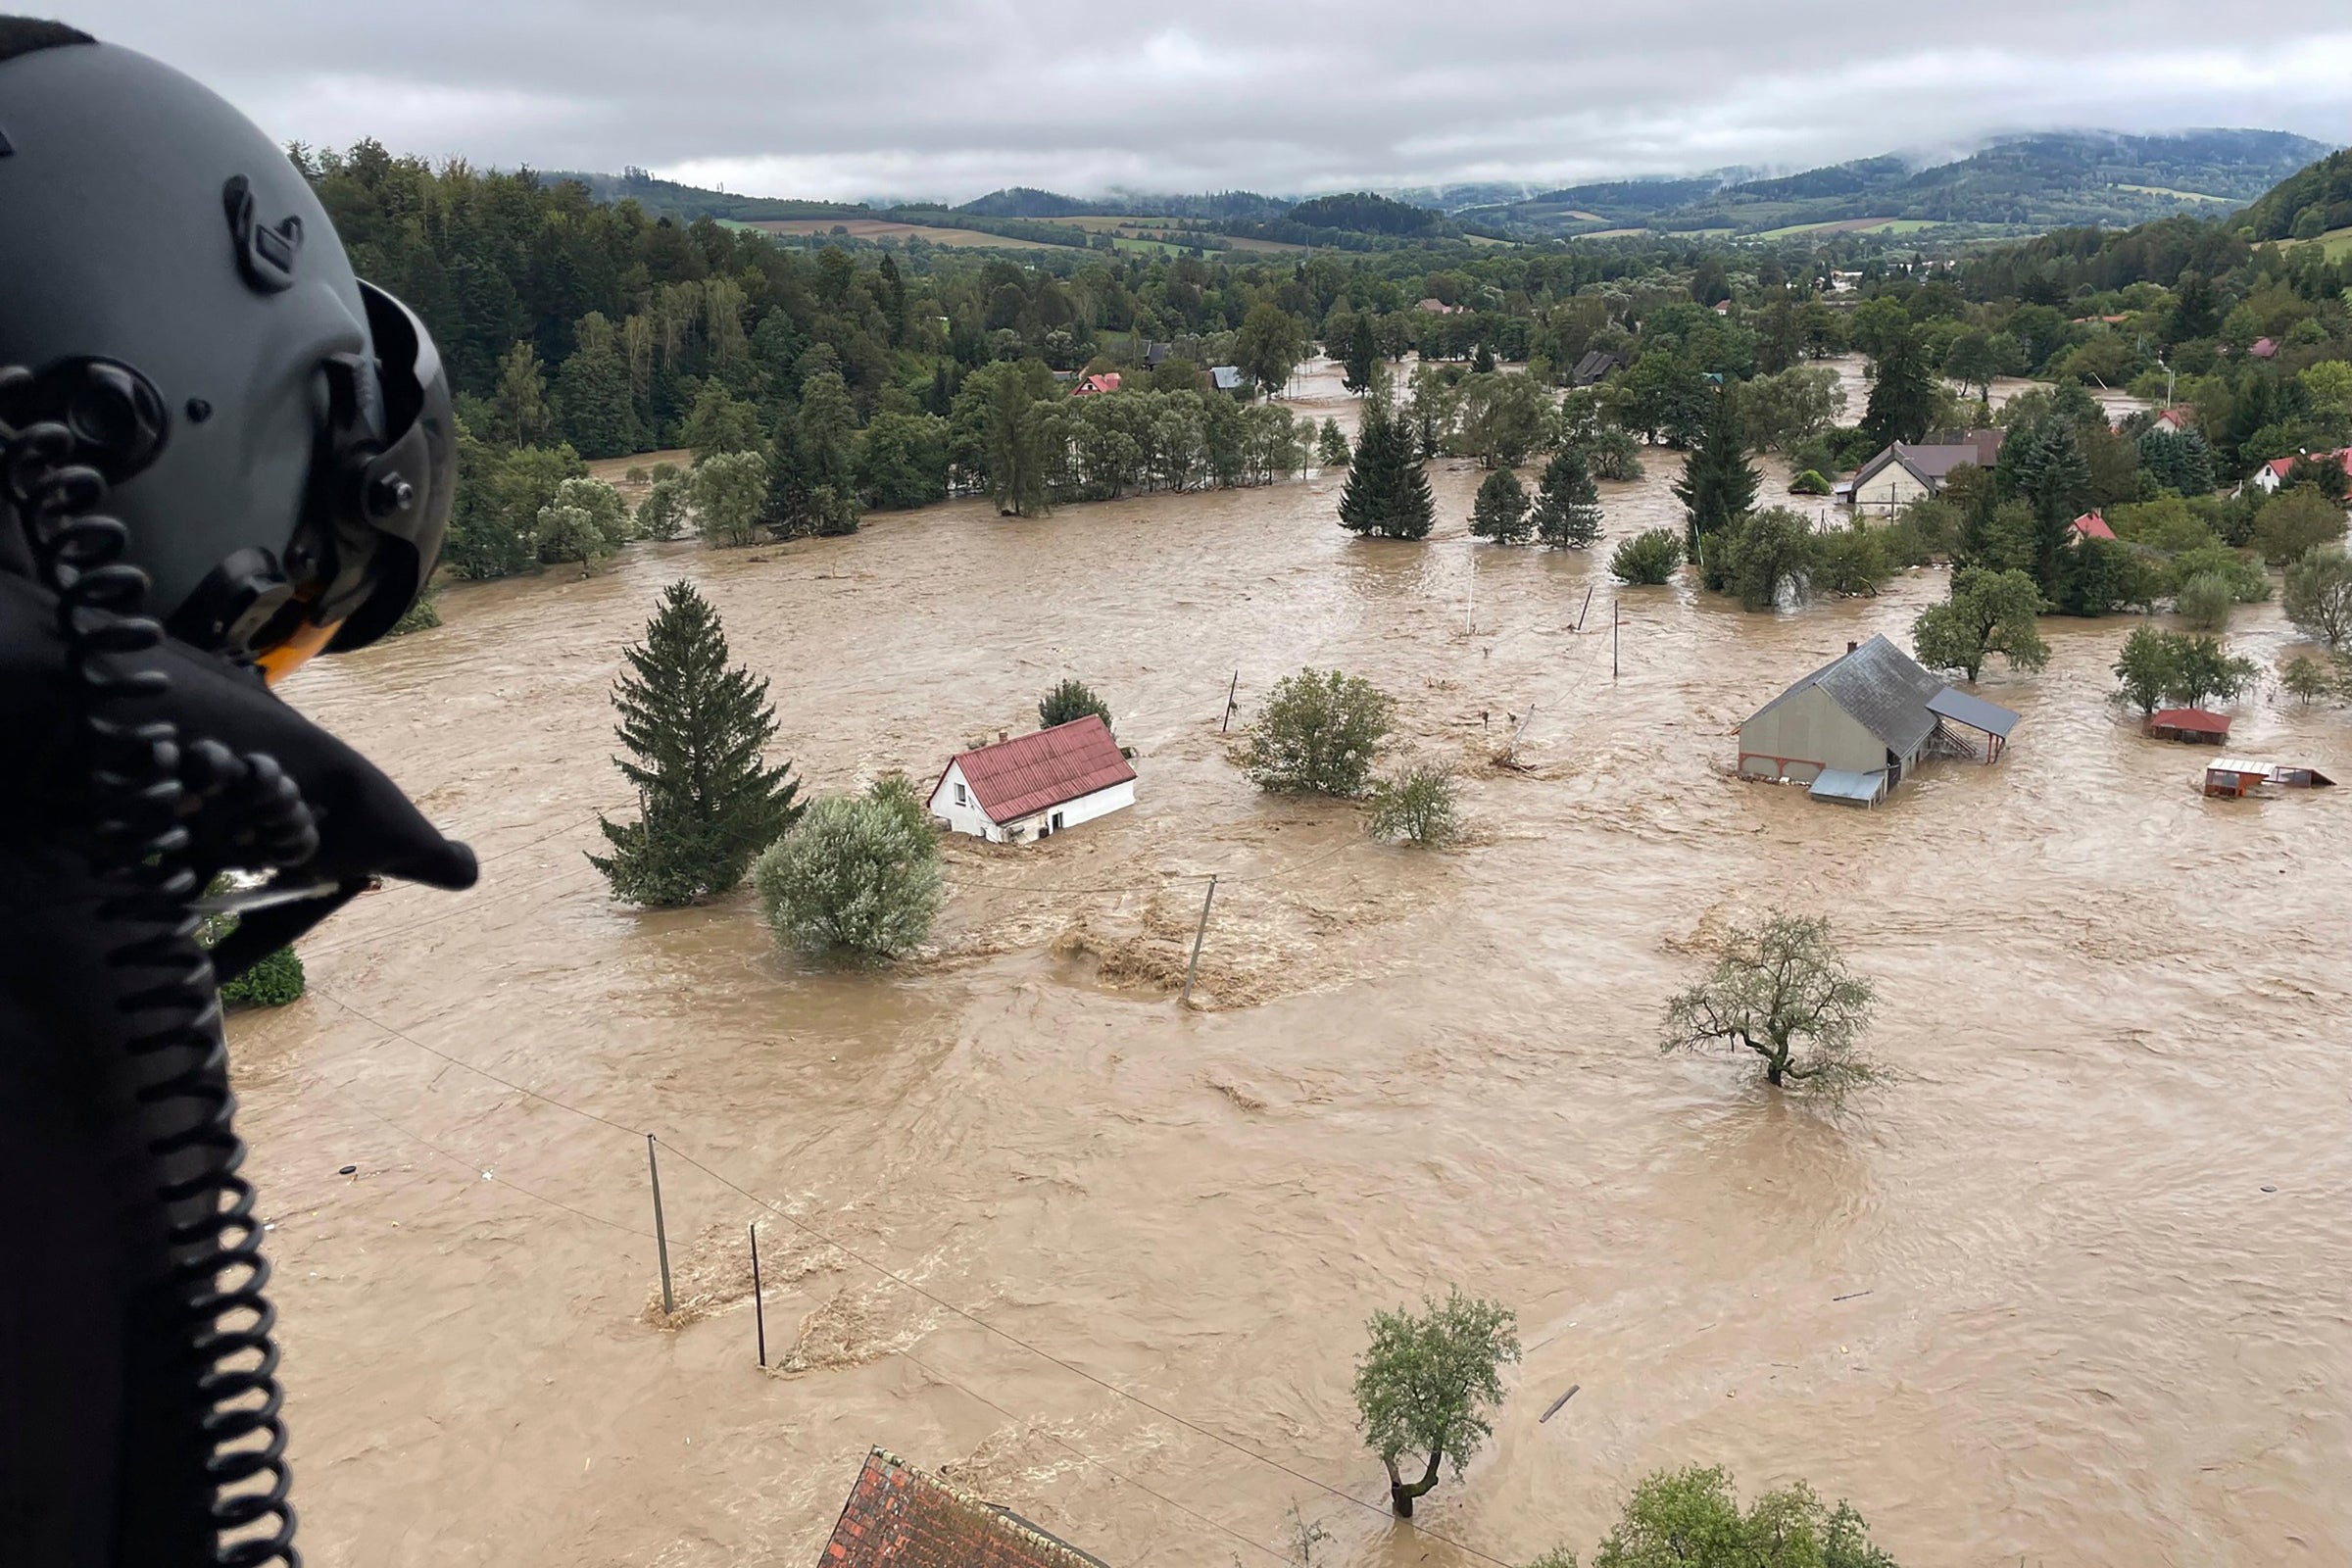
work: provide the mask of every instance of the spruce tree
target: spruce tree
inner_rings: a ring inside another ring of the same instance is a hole
[[[1370,315],[1358,315],[1355,321],[1345,359],[1344,383],[1348,391],[1361,395],[1371,387],[1380,361],[1376,328]]]
[[[1914,334],[1906,330],[1891,338],[1878,360],[1877,372],[1861,427],[1881,448],[1898,442],[1918,442],[1924,438],[1934,420],[1937,402],[1937,385],[1925,348]]]
[[[1343,467],[1349,462],[1350,447],[1347,437],[1339,428],[1335,418],[1327,417],[1323,423],[1318,439],[1318,461],[1322,467]]]
[[[1473,374],[1493,374],[1495,369],[1495,360],[1488,344],[1483,340],[1476,345],[1472,366]]]
[[[802,441],[796,414],[788,412],[778,419],[767,452],[767,485],[760,521],[779,538],[792,538],[810,532],[814,525],[811,502],[812,479],[809,462]]]
[[[1542,543],[1556,548],[1588,548],[1600,534],[1602,516],[1597,488],[1583,450],[1572,443],[1562,447],[1549,462],[1539,490],[1532,516],[1535,533]]]
[[[599,820],[613,853],[589,857],[619,900],[654,906],[677,906],[728,891],[742,881],[755,858],[792,826],[803,810],[789,762],[769,768],[761,754],[778,726],[766,699],[767,682],[728,663],[728,648],[717,613],[689,582],[670,585],[640,645],[623,651],[632,670],[615,683],[616,733],[635,760],[614,758],[614,763],[640,794],[640,820],[624,825]]]
[[[1502,467],[1494,470],[1483,482],[1476,496],[1468,529],[1473,536],[1502,543],[1523,542],[1530,534],[1529,503],[1523,486],[1512,468]]]
[[[1364,418],[1339,506],[1341,525],[1356,533],[1407,539],[1425,538],[1434,524],[1434,499],[1420,460],[1417,440],[1412,428],[1389,409],[1386,385],[1377,385],[1366,402]]]
[[[1744,431],[1733,399],[1720,389],[1713,396],[1706,423],[1691,447],[1684,474],[1672,488],[1687,510],[1687,555],[1699,561],[1701,541],[1729,526],[1753,510],[1760,485],[1760,472],[1748,463]]]

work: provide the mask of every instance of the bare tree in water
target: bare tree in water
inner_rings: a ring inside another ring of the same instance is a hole
[[[1667,1009],[1662,1050],[1668,1053],[1724,1046],[1750,1051],[1763,1059],[1765,1081],[1775,1088],[1798,1088],[1833,1099],[1884,1076],[1858,1048],[1876,998],[1871,982],[1852,973],[1835,945],[1826,918],[1774,915],[1757,928],[1737,928],[1723,945],[1715,968],[1705,981],[1674,999]]]
[[[1371,1342],[1357,1363],[1354,1390],[1367,1442],[1382,1457],[1390,1478],[1393,1509],[1398,1518],[1411,1518],[1414,1500],[1436,1486],[1442,1462],[1450,1460],[1457,1480],[1492,1429],[1485,1413],[1503,1399],[1499,1366],[1520,1359],[1515,1313],[1492,1301],[1465,1298],[1453,1288],[1443,1303],[1425,1298],[1425,1312],[1376,1312],[1369,1324]],[[1426,1451],[1426,1469],[1417,1481],[1405,1481],[1398,1460],[1417,1459]]]

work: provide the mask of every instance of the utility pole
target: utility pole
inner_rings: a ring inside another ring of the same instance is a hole
[[[1238,691],[1238,668],[1229,687],[1229,696],[1220,723],[1220,735],[1227,732],[1231,717],[1236,709],[1236,695]]]
[[[1188,1004],[1204,939],[1205,930],[1217,883],[1217,876],[1212,874],[1209,880],[1196,935],[1196,940],[1179,999],[1181,1005]]]
[[[1621,620],[1619,615],[1617,599],[1613,595],[1611,608],[1612,617],[1612,681],[1617,680],[1619,673],[1619,653]]]
[[[675,1309],[662,1205],[660,1186],[655,1135],[648,1133],[647,1138],[648,1152],[664,1313],[674,1313]]]
[[[763,1305],[763,1297],[757,1241],[757,1228],[755,1222],[747,1227],[750,1237],[751,1258],[755,1287],[755,1309],[759,1366],[765,1368],[765,1350]]]

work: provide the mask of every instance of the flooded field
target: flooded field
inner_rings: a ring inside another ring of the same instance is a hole
[[[242,1097],[273,1250],[306,1555],[339,1568],[811,1565],[870,1444],[950,1473],[1122,1568],[1272,1561],[1292,1504],[1337,1537],[1321,1561],[1373,1568],[1518,1563],[1562,1541],[1586,1556],[1635,1479],[1659,1466],[1723,1462],[1750,1489],[1798,1477],[1855,1501],[1905,1565],[2338,1563],[2352,1559],[2352,1108],[2342,1052],[2352,1032],[2352,790],[2245,804],[2199,798],[2201,753],[2145,741],[2104,700],[2125,622],[2049,621],[2050,669],[1983,686],[2024,718],[1998,766],[1936,763],[1876,813],[1729,777],[1740,718],[1855,638],[1906,629],[1944,580],[1912,572],[1880,597],[1753,616],[1681,587],[1617,590],[1594,556],[1477,546],[1465,536],[1474,466],[1437,465],[1440,531],[1421,545],[1351,540],[1332,520],[1339,480],[1087,506],[1014,522],[974,502],[872,518],[859,536],[735,553],[637,546],[610,575],[454,589],[442,628],[306,671],[292,699],[372,755],[486,860],[482,886],[461,899],[398,887],[365,898],[305,948],[312,997],[233,1030]],[[937,952],[891,974],[823,973],[777,956],[747,901],[649,915],[613,906],[582,853],[629,797],[612,767],[609,685],[662,584],[684,574],[721,608],[736,657],[772,678],[785,749],[815,789],[936,769],[972,737],[1033,723],[1037,695],[1067,673],[1104,692],[1142,771],[1138,808],[1020,852],[956,847]],[[1773,1102],[1722,1060],[1659,1057],[1657,1015],[1725,921],[1773,908],[1826,912],[1884,998],[1874,1044],[1901,1076],[1838,1121]],[[1400,747],[1461,764],[1476,842],[1434,857],[1368,841],[1356,807],[1265,800],[1243,780],[1216,726],[1236,674],[1245,721],[1274,678],[1311,662],[1369,675],[1399,700]],[[1365,1316],[1454,1283],[1516,1307],[1528,1352],[1487,1451],[1395,1526],[1348,1392]],[[2352,773],[2345,719],[2265,695],[2242,706],[2234,750]],[[1665,453],[1641,484],[1606,487],[1611,536],[1678,519]],[[644,1134],[656,1133],[681,1312],[661,1315]],[[1170,987],[1210,872],[1222,877],[1192,1009]],[[744,1227],[759,1219],[772,1372],[756,1368]],[[2270,605],[2245,610],[2233,641],[2268,666],[2293,635]],[[1307,381],[1312,413],[1347,411],[1326,377]],[[1524,773],[1491,765],[1519,719]]]

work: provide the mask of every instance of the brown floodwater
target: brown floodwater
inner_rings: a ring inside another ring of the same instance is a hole
[[[233,1032],[276,1273],[303,1535],[312,1562],[352,1567],[812,1564],[868,1445],[949,1472],[1121,1567],[1269,1561],[1294,1504],[1337,1537],[1319,1561],[1378,1568],[1522,1561],[1560,1541],[1587,1554],[1635,1480],[1660,1466],[1724,1463],[1750,1489],[1797,1478],[1856,1502],[1904,1564],[2197,1564],[2352,1561],[2352,789],[2235,804],[2199,798],[2201,752],[2144,741],[2105,699],[2124,621],[2049,621],[2050,668],[1983,684],[2024,716],[2004,761],[1932,764],[1882,810],[1857,813],[1729,776],[1739,719],[1855,637],[1905,631],[1944,579],[1910,572],[1880,597],[1751,615],[1682,587],[1616,590],[1596,555],[1477,546],[1464,533],[1474,467],[1435,466],[1443,523],[1426,544],[1355,541],[1333,524],[1338,479],[1091,505],[1018,522],[972,502],[873,518],[857,537],[740,552],[638,546],[610,574],[453,589],[440,629],[312,667],[291,698],[377,760],[485,859],[481,887],[460,898],[398,886],[364,898],[305,947],[312,996]],[[609,686],[664,583],[684,575],[722,610],[735,656],[771,679],[783,752],[823,791],[902,768],[925,780],[972,737],[1033,722],[1037,695],[1067,673],[1104,692],[1142,771],[1138,808],[1018,852],[952,847],[953,895],[933,951],[892,972],[829,972],[778,955],[747,900],[659,914],[614,906],[582,855],[629,794],[612,768]],[[1837,1120],[1774,1102],[1727,1060],[1660,1057],[1658,1013],[1725,923],[1775,908],[1827,913],[1883,998],[1872,1044],[1900,1076]],[[1399,748],[1462,765],[1474,842],[1436,856],[1368,841],[1358,807],[1266,800],[1240,776],[1216,725],[1236,674],[1245,720],[1275,678],[1311,662],[1369,675],[1398,699]],[[1368,1313],[1452,1285],[1510,1303],[1528,1348],[1490,1446],[1399,1527],[1352,1425],[1351,1366]],[[2266,692],[2240,706],[2234,750],[2352,774],[2344,718]],[[1642,483],[1607,487],[1610,533],[1678,522],[1665,453]],[[660,1321],[645,1132],[658,1133],[680,1321]],[[773,1373],[757,1369],[742,1239],[759,1218]],[[1220,882],[1194,1007],[1171,999],[1208,873]],[[2270,605],[2243,610],[2233,642],[2268,665],[2295,639]],[[1348,412],[1322,367],[1303,406]],[[1491,765],[1516,722],[1523,772]]]

